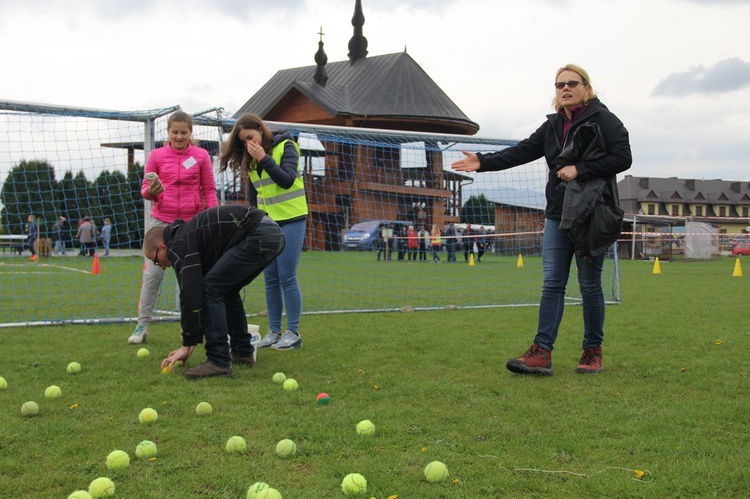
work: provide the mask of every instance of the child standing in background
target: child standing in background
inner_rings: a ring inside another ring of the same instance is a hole
[[[111,221],[109,218],[104,218],[104,225],[101,230],[101,234],[100,235],[105,252],[103,256],[110,256],[110,248],[111,228],[112,230]]]
[[[163,147],[153,150],[149,155],[146,166],[141,191],[143,198],[153,202],[150,219],[146,223],[146,231],[153,227],[162,226],[166,227],[177,219],[188,221],[201,211],[218,205],[212,164],[208,152],[192,143],[193,121],[191,116],[181,110],[171,114],[167,122],[168,141]],[[145,343],[155,304],[159,287],[163,279],[164,269],[147,259],[144,269],[138,312],[138,323],[133,333],[128,339],[128,343],[133,344]]]

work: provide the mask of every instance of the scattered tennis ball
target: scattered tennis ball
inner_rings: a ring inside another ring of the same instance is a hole
[[[326,393],[319,393],[317,397],[317,401],[319,405],[328,405],[330,402],[330,396]]]
[[[21,408],[21,412],[23,416],[29,416],[27,417],[35,416],[39,414],[39,407],[37,403],[33,401],[28,401],[23,404]]]
[[[367,489],[367,482],[365,478],[361,474],[357,473],[351,473],[344,478],[342,482],[341,487],[345,495],[357,495],[364,494]]]
[[[77,374],[81,372],[82,370],[80,363],[76,362],[70,362],[67,367],[67,372],[70,374]]]
[[[246,499],[257,499],[260,497],[259,494],[264,492],[271,487],[267,483],[263,482],[256,482],[248,488]]]
[[[45,397],[49,399],[54,399],[60,397],[62,393],[60,387],[55,385],[50,385],[45,391]]]
[[[287,379],[285,374],[281,372],[278,372],[274,374],[272,379],[274,383],[281,384]]]
[[[210,403],[206,402],[200,402],[196,407],[196,414],[200,416],[213,414],[212,413],[212,407]]]
[[[140,459],[148,459],[157,455],[157,448],[155,443],[148,440],[144,440],[138,444],[135,450],[135,455]]]
[[[166,375],[170,374],[174,372],[174,367],[170,364],[161,369],[161,373],[162,375]]]
[[[119,470],[124,469],[128,467],[130,463],[130,459],[128,454],[121,450],[115,450],[110,453],[107,457],[106,464],[108,469],[113,470]]]
[[[296,453],[297,449],[296,445],[292,440],[288,439],[282,439],[276,446],[276,453],[278,457],[284,458],[288,458],[293,457]]]
[[[85,490],[77,490],[68,496],[68,499],[92,499],[92,496]]]
[[[370,436],[374,435],[375,431],[375,425],[369,420],[363,420],[356,425],[356,430],[359,435]]]
[[[115,485],[113,481],[106,477],[101,477],[92,481],[89,486],[88,492],[93,499],[96,499],[113,496],[115,493]]]
[[[7,381],[2,377],[0,377],[0,389],[6,389],[8,385]]]
[[[295,391],[297,390],[299,386],[296,380],[289,378],[290,379],[286,379],[283,383],[283,389],[287,391]]]
[[[269,487],[269,488],[260,493],[256,496],[259,499],[282,499],[282,497],[278,490]]]
[[[448,470],[445,464],[439,461],[435,461],[428,463],[424,470],[424,474],[427,481],[433,483],[437,483],[445,481],[448,478],[449,474]]]
[[[243,437],[239,436],[233,436],[227,441],[226,446],[226,451],[231,453],[233,452],[244,453],[246,449],[246,442]]]
[[[139,417],[139,422],[142,424],[149,424],[157,421],[158,417],[158,412],[151,408],[145,408],[140,412]]]
[[[150,353],[148,349],[146,348],[140,348],[137,352],[137,357],[140,358],[146,358],[148,357]]]

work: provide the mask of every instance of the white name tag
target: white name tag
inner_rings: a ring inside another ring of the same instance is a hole
[[[193,157],[192,156],[183,162],[183,166],[187,169],[188,169],[197,164],[197,160]]]

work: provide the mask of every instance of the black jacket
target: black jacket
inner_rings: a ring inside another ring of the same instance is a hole
[[[546,200],[545,217],[551,219],[560,220],[562,215],[562,203],[557,200],[557,186],[561,183],[555,173],[558,166],[557,159],[562,151],[561,141],[564,119],[557,113],[547,115],[547,120],[528,138],[521,141],[515,145],[498,152],[486,154],[477,153],[480,163],[479,172],[503,170],[532,162],[542,157],[546,159],[549,171],[545,192]],[[593,177],[611,177],[630,168],[632,161],[628,132],[620,120],[608,110],[605,105],[596,98],[589,101],[583,113],[576,119],[568,133],[569,138],[582,123],[590,122],[597,123],[606,143],[607,155],[592,161],[582,161],[575,164],[580,181],[586,181]]]
[[[203,336],[201,322],[201,316],[203,305],[203,276],[208,273],[228,249],[241,241],[259,226],[265,212],[256,208],[237,205],[230,205],[208,209],[199,213],[188,222],[178,219],[164,229],[164,238],[168,257],[176,273],[180,291],[181,319],[183,346],[192,346],[202,343]]]

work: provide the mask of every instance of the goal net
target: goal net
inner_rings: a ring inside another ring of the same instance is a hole
[[[310,211],[299,273],[304,313],[323,313],[537,305],[541,294],[541,239],[547,166],[541,161],[502,172],[459,175],[449,165],[463,156],[461,151],[490,152],[512,145],[513,141],[460,136],[269,122],[272,129],[289,129],[301,146],[300,168]],[[149,207],[139,193],[147,153],[164,142],[168,115],[179,107],[130,112],[89,109],[0,101],[0,300],[0,325],[135,321],[144,260],[140,249]],[[193,138],[212,156],[220,203],[248,203],[247,179],[218,171],[218,154],[234,121],[219,108],[196,114]],[[99,230],[108,218],[112,226],[109,257],[99,239],[95,258],[81,256],[77,226],[88,215]],[[160,289],[156,320],[178,320],[176,281],[169,271]],[[607,302],[620,301],[617,252],[609,251],[603,279]],[[261,277],[243,291],[247,313],[253,316],[266,310]],[[24,246],[31,214],[39,234],[35,247],[40,259],[30,262],[31,253]],[[433,236],[417,237],[416,248],[412,233],[435,228],[442,233],[433,253]],[[574,265],[567,299],[579,302]]]

